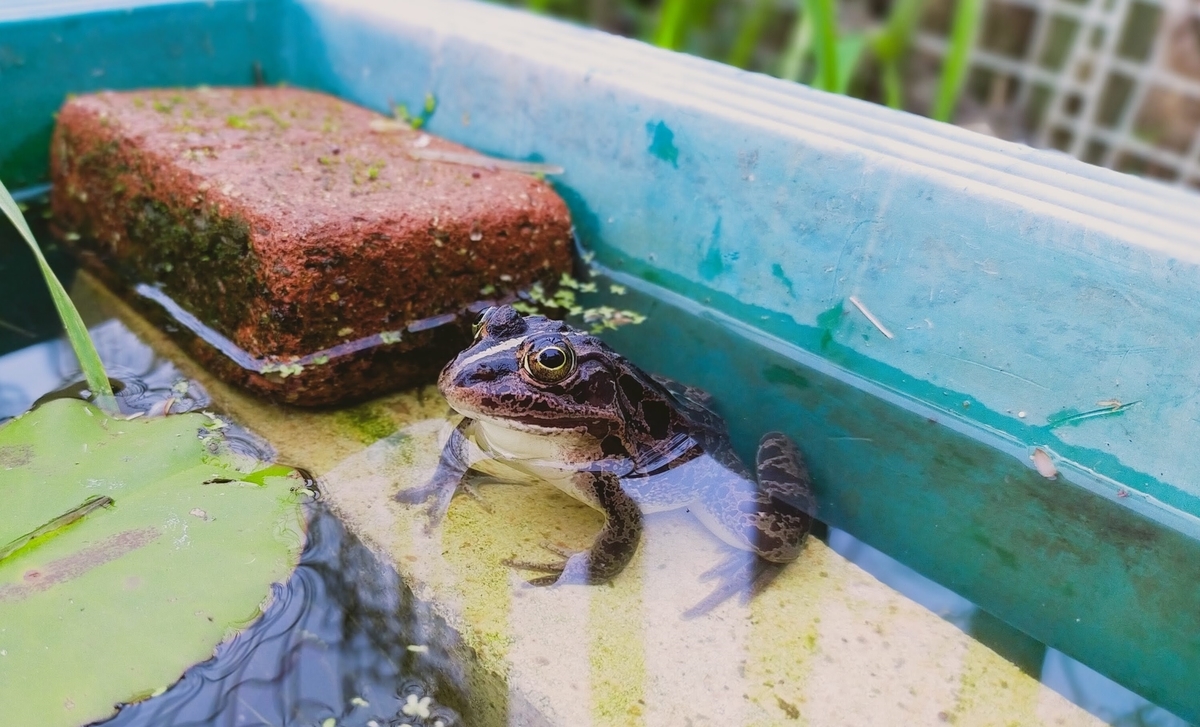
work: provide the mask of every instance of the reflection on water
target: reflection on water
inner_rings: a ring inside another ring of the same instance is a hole
[[[238,637],[221,646],[213,659],[188,671],[181,681],[156,698],[127,707],[105,725],[128,727],[143,725],[318,725],[332,717],[341,725],[457,725],[455,713],[423,697],[437,694],[438,700],[460,706],[462,678],[446,654],[445,643],[430,634],[430,620],[419,613],[394,570],[380,562],[332,516],[319,506],[312,511],[311,538],[300,567],[286,584],[278,586],[266,615]],[[831,530],[827,540],[834,549],[895,589],[967,631],[1073,701],[1115,725],[1177,727],[1185,723],[1075,661],[1008,628],[973,604],[841,531]],[[194,384],[181,383],[178,371],[138,341],[116,320],[93,328],[101,354],[117,378],[130,382],[125,404],[133,410],[147,411],[168,398],[176,398],[172,412],[206,406],[208,397]],[[44,394],[78,379],[75,361],[63,341],[48,341],[0,356],[0,421],[24,411]],[[264,445],[247,436],[249,449]]]
[[[172,725],[176,727],[318,725],[333,717],[339,725],[435,727],[453,727],[461,724],[455,711],[439,703],[461,680],[442,645],[427,633],[428,620],[419,612],[395,571],[381,562],[319,503],[309,510],[309,537],[299,566],[286,583],[274,585],[270,606],[259,620],[217,649],[213,658],[188,670],[180,681],[155,698],[124,707],[103,725],[126,727]],[[124,415],[193,411],[209,406],[208,394],[196,383],[185,380],[170,362],[160,359],[115,319],[90,329],[98,349],[119,389],[118,400]],[[0,423],[49,398],[87,395],[73,355],[64,341],[55,339],[0,357]],[[244,429],[226,427],[225,438],[235,451],[267,461],[274,457],[270,445]]]
[[[431,643],[409,595],[394,570],[384,565],[328,511],[318,506],[311,512],[308,544],[299,566],[287,583],[275,587],[271,607],[250,628],[218,647],[214,658],[187,671],[182,679],[160,696],[124,708],[104,727],[193,727],[317,725],[332,717],[339,726],[398,725],[455,727],[462,724],[454,711],[429,699],[438,686],[454,679],[454,669],[440,643]],[[437,689],[438,696],[444,699],[445,689]]]
[[[892,588],[929,609],[986,644],[1059,693],[1116,727],[1187,727],[1188,723],[1055,649],[1049,648],[1005,624],[967,600],[843,531],[830,529],[828,541],[830,547]]]

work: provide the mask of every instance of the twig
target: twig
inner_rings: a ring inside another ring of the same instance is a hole
[[[857,307],[864,316],[888,339],[893,339],[894,335],[877,317],[868,310],[864,304],[860,302],[856,296],[849,296],[850,302]]]

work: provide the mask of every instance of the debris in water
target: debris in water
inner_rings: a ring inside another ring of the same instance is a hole
[[[894,334],[870,311],[866,307],[857,297],[853,295],[849,297],[850,302],[857,307],[860,311],[887,339],[894,339]]]
[[[1118,400],[1104,400],[1098,403],[1099,408],[1081,412],[1074,409],[1064,409],[1048,417],[1047,422],[1051,428],[1065,425],[1074,426],[1089,419],[1119,414],[1142,402],[1139,400],[1123,404]]]
[[[408,651],[416,653],[426,653],[429,651],[429,647],[426,645],[408,645],[407,648]]]
[[[406,702],[401,709],[406,716],[418,716],[423,719],[428,718],[431,714],[429,707],[432,700],[429,696],[425,696],[418,698],[416,694],[408,694],[406,698]]]
[[[1057,479],[1058,471],[1049,455],[1042,448],[1035,448],[1031,458],[1038,473],[1048,479]]]

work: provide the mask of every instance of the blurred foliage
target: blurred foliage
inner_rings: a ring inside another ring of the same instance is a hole
[[[938,2],[940,12],[950,11],[947,58],[927,93],[912,98],[909,65],[912,39],[926,9],[926,0],[522,0],[508,0],[511,4],[665,47],[724,62],[740,68],[766,73],[828,91],[854,96],[946,120],[951,119],[963,88],[980,21],[981,0],[951,0],[950,4]]]

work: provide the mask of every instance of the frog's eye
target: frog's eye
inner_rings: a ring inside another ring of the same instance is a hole
[[[573,349],[564,342],[550,344],[532,348],[527,354],[524,361],[526,371],[536,380],[543,383],[555,383],[564,379],[575,370],[575,357]]]

